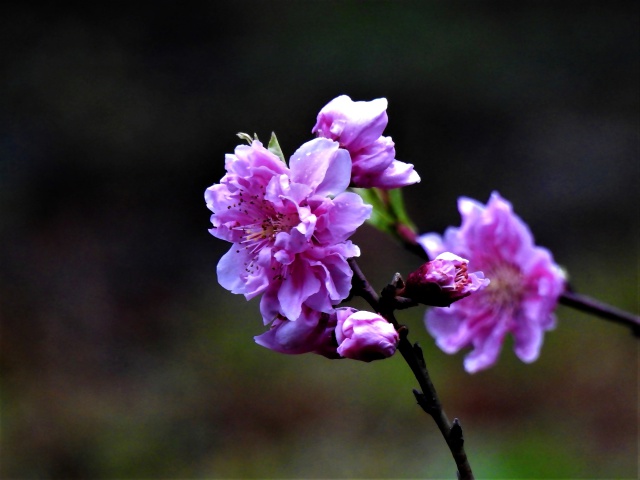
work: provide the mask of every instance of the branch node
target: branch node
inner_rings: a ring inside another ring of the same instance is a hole
[[[449,434],[450,444],[456,449],[461,449],[464,443],[463,431],[458,418],[454,418]]]
[[[397,331],[401,338],[407,338],[407,337],[409,333],[409,328],[405,325],[399,325],[397,329]]]
[[[427,410],[428,406],[427,404],[426,397],[423,393],[416,389],[412,390],[418,404],[419,405],[425,410]]]
[[[400,273],[395,273],[392,279],[391,284],[395,289],[400,290],[404,288],[405,287],[405,283]]]

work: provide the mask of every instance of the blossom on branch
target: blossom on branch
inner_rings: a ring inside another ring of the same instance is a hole
[[[350,291],[352,272],[346,260],[360,254],[359,248],[348,239],[369,216],[372,209],[357,194],[345,191],[349,184],[351,165],[350,155],[331,139],[317,138],[301,146],[290,159],[289,167],[256,139],[249,145],[238,146],[234,153],[226,156],[226,173],[219,183],[208,188],[205,193],[206,206],[212,211],[210,234],[234,244],[219,262],[217,269],[219,283],[233,293],[244,294],[248,300],[262,294],[260,308],[265,324],[283,318],[295,322],[303,313],[303,307],[320,312],[331,313],[333,306],[347,297]]]
[[[359,311],[349,307],[336,309],[337,325],[335,330],[338,346],[337,353],[343,357],[368,362],[389,357],[394,354],[399,340],[399,336],[393,325],[378,314],[365,311]]]
[[[387,112],[387,101],[384,97],[367,102],[363,101],[352,101],[350,97],[343,95],[332,100],[319,112],[316,123],[312,130],[316,135],[338,141],[341,147],[349,151],[352,161],[351,184],[356,187],[368,188],[375,187],[386,189],[399,188],[419,182],[420,178],[413,166],[395,159],[395,146],[391,138],[381,136],[388,122]]]
[[[408,275],[404,289],[401,294],[419,303],[432,306],[446,307],[459,300],[468,296],[472,293],[483,289],[490,283],[490,279],[485,279],[483,272],[468,273],[468,261],[449,252],[445,252],[438,255],[435,259],[424,264],[415,271]]]
[[[319,312],[303,306],[303,315],[294,321],[281,317],[273,321],[268,331],[254,338],[257,344],[280,353],[293,354],[316,353],[331,359],[347,358],[368,362],[389,357],[394,354],[399,340],[399,336],[392,324],[379,315],[365,311],[359,311],[350,307],[340,307],[329,313]]]
[[[432,233],[421,236],[417,239],[432,259],[447,250],[468,259],[473,268],[482,270],[491,283],[483,290],[453,304],[448,308],[431,308],[425,318],[427,329],[435,338],[438,346],[447,353],[454,353],[470,345],[474,349],[464,360],[465,369],[471,373],[490,367],[496,362],[505,336],[509,333],[513,334],[515,354],[524,362],[532,362],[538,358],[545,331],[552,329],[555,325],[554,311],[565,286],[564,275],[547,249],[536,246],[529,228],[513,211],[510,203],[494,192],[486,206],[474,200],[462,197],[457,203],[462,219],[461,227],[449,227],[443,236]]]

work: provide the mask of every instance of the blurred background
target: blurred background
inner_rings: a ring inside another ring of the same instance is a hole
[[[1,8],[2,104],[0,111],[0,314],[0,477],[9,479],[280,478],[455,478],[455,466],[433,422],[416,406],[411,390],[418,385],[399,355],[383,362],[331,361],[319,356],[284,356],[255,345],[252,337],[264,331],[256,302],[228,293],[216,283],[216,263],[229,245],[210,236],[203,191],[224,175],[224,156],[240,143],[236,132],[256,133],[264,140],[275,130],[286,156],[310,138],[317,113],[333,97],[346,93],[356,100],[389,99],[387,134],[395,140],[398,159],[415,164],[423,182],[404,190],[408,207],[421,231],[441,231],[460,222],[455,200],[462,194],[486,202],[494,189],[501,193],[570,274],[575,290],[638,313],[640,16],[638,2],[346,1],[111,2],[39,5],[13,1]],[[410,339],[421,343],[446,411],[463,423],[468,456],[477,478],[636,478],[638,474],[638,341],[624,328],[560,306],[558,328],[547,334],[540,360],[527,366],[517,360],[508,341],[495,368],[470,376],[462,368],[463,353],[451,357],[438,350],[422,325],[423,309],[403,311],[398,318],[411,329]],[[379,290],[396,271],[406,274],[420,264],[417,258],[366,225],[352,238],[362,249],[361,267]]]

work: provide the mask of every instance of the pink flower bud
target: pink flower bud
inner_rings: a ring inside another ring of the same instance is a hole
[[[491,282],[485,278],[483,272],[468,273],[468,261],[449,252],[444,252],[431,261],[424,264],[408,276],[405,288],[401,294],[417,302],[433,306],[446,307],[476,291],[483,289]]]
[[[383,359],[392,356],[395,352],[399,337],[393,325],[379,315],[371,312],[357,310],[348,307],[337,309],[336,339],[339,345],[337,351],[343,357],[369,362],[373,360]]]

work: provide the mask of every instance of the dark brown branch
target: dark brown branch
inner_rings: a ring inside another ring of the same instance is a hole
[[[400,326],[394,316],[394,310],[398,308],[408,308],[410,302],[395,295],[401,281],[397,274],[392,283],[386,286],[380,297],[373,289],[360,269],[354,258],[348,260],[354,274],[352,280],[352,293],[361,297],[370,304],[373,309],[394,325],[400,336],[398,349],[409,366],[423,391],[412,390],[420,407],[433,418],[447,444],[456,464],[459,480],[472,480],[474,477],[464,449],[464,442],[461,427],[457,418],[451,423],[445,414],[438,396],[427,369],[422,350],[418,344],[412,345],[408,338],[408,329],[404,326]]]
[[[564,305],[595,315],[607,320],[627,326],[631,328],[635,336],[640,337],[640,317],[627,312],[584,295],[569,291],[565,291],[560,297],[559,302]]]

